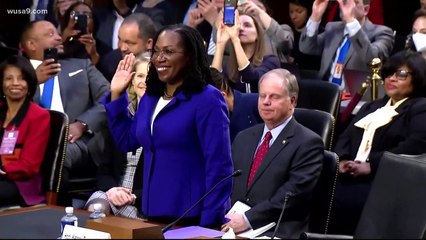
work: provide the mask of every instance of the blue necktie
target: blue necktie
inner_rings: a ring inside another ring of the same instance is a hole
[[[54,84],[54,77],[52,77],[44,83],[44,85],[43,92],[41,97],[40,104],[41,106],[47,109],[50,109],[51,105],[53,92]]]
[[[332,82],[339,85],[339,87],[342,83],[343,71],[343,65],[347,54],[350,47],[350,41],[348,37],[346,36],[345,35],[344,42],[343,46],[341,46],[338,58],[336,64],[334,72],[333,70],[333,75]],[[338,73],[335,72],[337,71]]]
[[[36,9],[39,10],[46,10],[45,0],[38,0],[37,6]],[[45,17],[45,15],[40,13],[35,15],[35,20],[43,20]]]

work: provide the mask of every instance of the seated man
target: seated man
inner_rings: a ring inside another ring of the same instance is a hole
[[[268,72],[259,80],[259,95],[258,106],[260,115],[265,123],[254,126],[239,133],[232,144],[232,155],[235,169],[242,169],[242,175],[234,180],[232,196],[232,203],[241,201],[251,206],[251,209],[242,214],[228,214],[229,222],[223,225],[222,230],[227,230],[230,226],[237,233],[251,228],[256,229],[269,223],[277,221],[286,198],[285,212],[276,235],[281,238],[298,238],[301,232],[307,230],[309,210],[308,203],[321,172],[324,148],[321,138],[315,133],[299,124],[292,116],[297,102],[298,88],[297,81],[294,75],[283,69],[276,69]]]
[[[96,172],[94,169],[99,159],[92,161],[91,155],[99,152],[102,153],[104,149],[99,149],[97,144],[90,142],[96,134],[103,129],[107,127],[105,108],[99,104],[99,100],[109,90],[109,83],[88,59],[78,59],[74,58],[60,59],[57,63],[52,59],[44,59],[44,50],[48,48],[57,48],[60,53],[62,49],[61,38],[53,24],[47,21],[42,20],[31,22],[24,28],[21,39],[21,45],[25,54],[30,60],[37,73],[38,85],[34,98],[35,102],[39,103],[42,107],[66,113],[69,119],[69,132],[67,150],[64,162],[64,169],[63,178],[66,188],[68,183],[69,175],[81,174],[83,172]]]

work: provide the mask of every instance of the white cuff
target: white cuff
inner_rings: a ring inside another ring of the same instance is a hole
[[[347,32],[348,32],[349,36],[349,37],[353,37],[361,28],[361,26],[358,20],[356,19],[354,19],[354,21],[347,23],[345,27]]]
[[[244,212],[243,214],[242,214],[245,221],[248,225],[251,230],[252,228],[252,227],[248,219],[245,214]]]
[[[321,22],[317,22],[312,20],[311,19],[310,17],[306,25],[306,33],[308,37],[313,37],[316,33],[319,27],[320,23]]]

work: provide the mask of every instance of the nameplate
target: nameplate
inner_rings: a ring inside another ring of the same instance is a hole
[[[74,225],[65,225],[63,233],[61,237],[61,239],[111,239],[111,235],[108,233],[100,231],[85,228],[73,226]]]

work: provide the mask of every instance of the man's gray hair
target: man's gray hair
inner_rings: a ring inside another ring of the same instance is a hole
[[[282,79],[287,89],[287,93],[290,98],[294,96],[296,99],[296,103],[298,98],[299,88],[298,83],[296,77],[292,73],[285,69],[279,68],[271,70],[263,75],[260,79],[258,84],[260,89],[260,85],[264,78],[268,75],[273,74],[277,75],[280,79]]]

